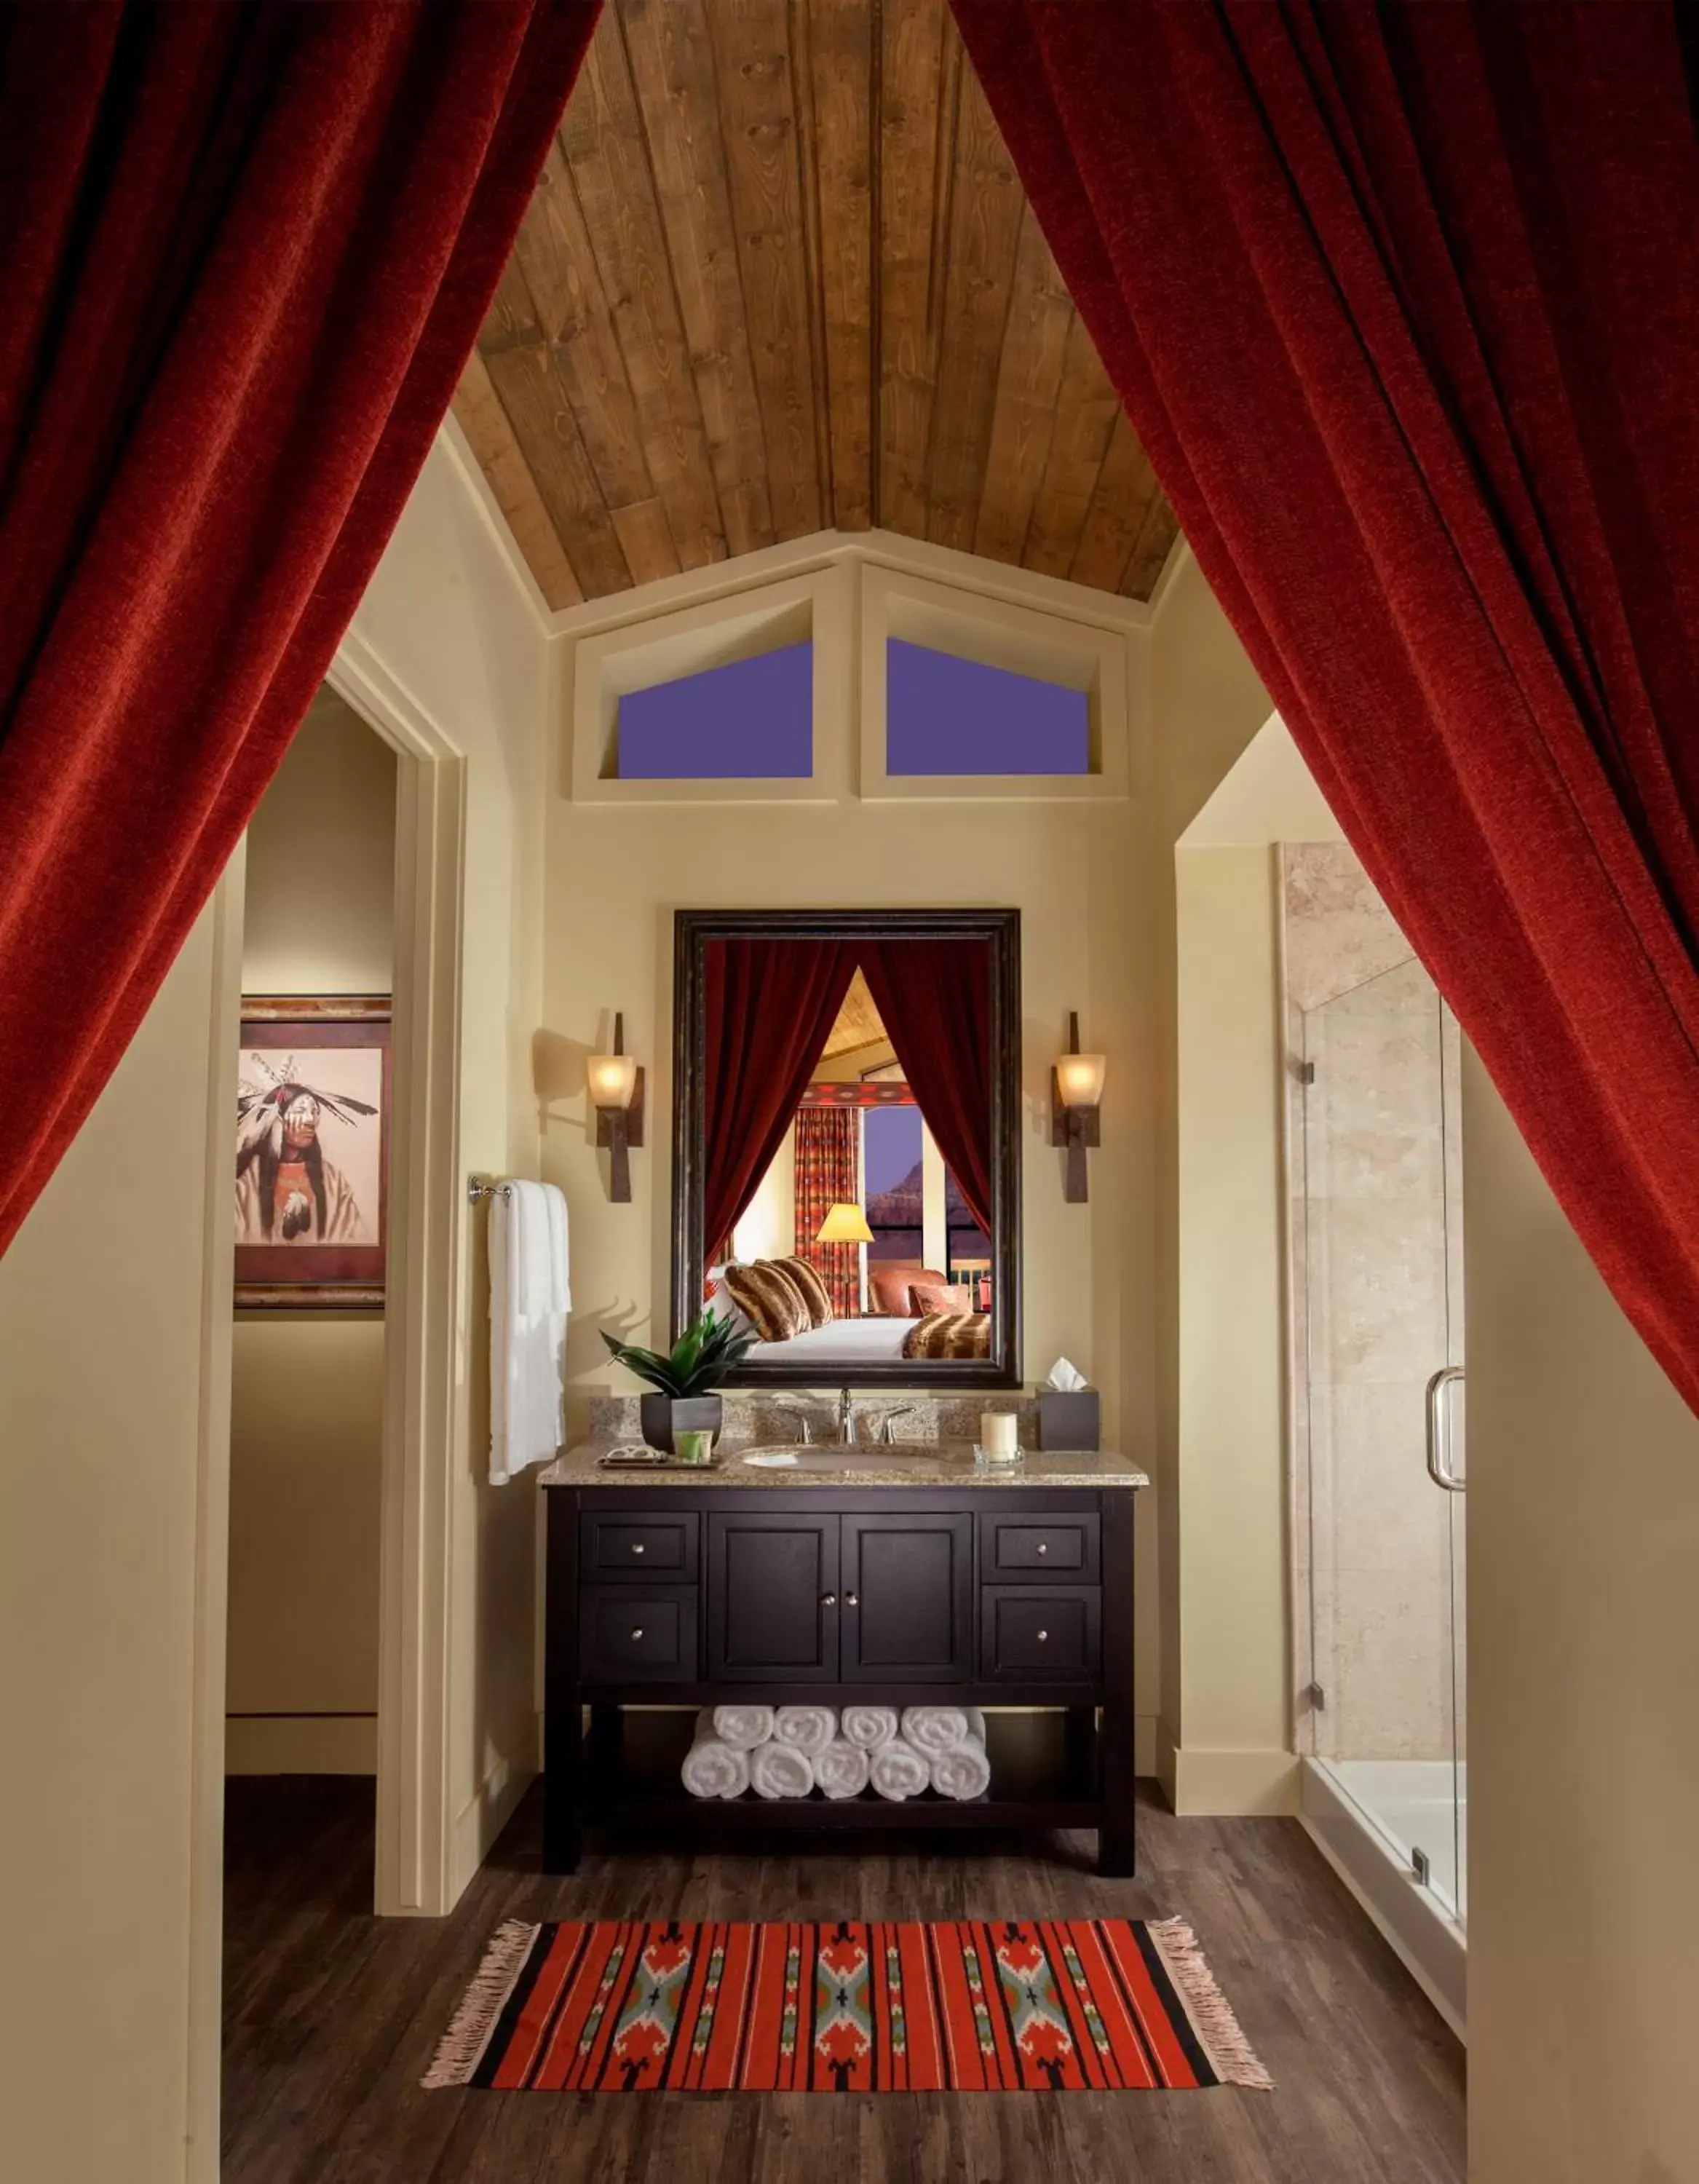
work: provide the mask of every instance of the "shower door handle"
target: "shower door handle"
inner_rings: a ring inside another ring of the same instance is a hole
[[[1426,1459],[1428,1473],[1435,1484],[1451,1494],[1467,1492],[1466,1480],[1457,1476],[1450,1465],[1450,1435],[1447,1420],[1446,1392],[1451,1384],[1464,1381],[1464,1368],[1447,1366],[1432,1375],[1426,1385]]]

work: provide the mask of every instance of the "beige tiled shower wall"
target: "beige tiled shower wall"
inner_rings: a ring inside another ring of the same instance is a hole
[[[1424,1388],[1434,1369],[1460,1358],[1462,1322],[1457,1026],[1349,847],[1323,843],[1282,850],[1291,1206],[1295,1449],[1294,1511],[1300,1682],[1313,1679],[1325,1699],[1298,1711],[1307,1748],[1337,1758],[1443,1759],[1451,1757],[1461,1661],[1453,1656],[1454,1597],[1460,1634],[1462,1521],[1425,1472]]]

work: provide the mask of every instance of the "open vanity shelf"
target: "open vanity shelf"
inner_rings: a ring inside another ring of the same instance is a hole
[[[820,1834],[860,1829],[1096,1828],[1101,1872],[1130,1874],[1134,1856],[1133,1508],[1143,1475],[1112,1455],[1035,1459],[1013,1479],[976,1482],[972,1465],[940,1455],[873,1485],[787,1478],[783,1485],[689,1485],[682,1470],[611,1481],[582,1450],[549,1468],[544,1867],[573,1870],[587,1826],[618,1836],[639,1821],[664,1822],[671,1840],[715,1841],[776,1828]],[[677,1774],[697,1708],[730,1702],[974,1706],[987,1708],[990,1791],[978,1802],[911,1798],[696,1800]]]
[[[687,1825],[694,1835],[733,1840],[767,1829],[848,1830],[941,1830],[1099,1827],[1100,1816],[1099,1737],[1094,1710],[988,1714],[986,1742],[993,1775],[988,1796],[971,1802],[948,1799],[931,1791],[898,1802],[867,1789],[855,1797],[831,1801],[817,1792],[807,1798],[767,1800],[750,1792],[733,1800],[697,1800],[683,1791],[678,1770],[694,1736],[694,1710],[637,1712],[612,1707],[598,1711],[588,1734],[585,1818],[592,1826]]]

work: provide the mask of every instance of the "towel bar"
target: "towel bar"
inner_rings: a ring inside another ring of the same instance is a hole
[[[476,1176],[468,1178],[467,1192],[469,1203],[476,1205],[507,1190],[510,1185],[503,1180]]]

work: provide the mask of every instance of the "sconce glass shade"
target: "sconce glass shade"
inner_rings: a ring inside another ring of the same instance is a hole
[[[822,1243],[847,1243],[861,1244],[872,1242],[873,1236],[862,1207],[857,1204],[840,1202],[831,1206],[815,1240]]]
[[[1106,1070],[1106,1057],[1100,1054],[1065,1054],[1059,1056],[1056,1065],[1061,1102],[1067,1107],[1096,1107],[1100,1100]]]
[[[638,1064],[634,1057],[616,1054],[599,1054],[589,1056],[587,1067],[591,1102],[598,1109],[626,1109],[630,1106],[635,1089]]]

